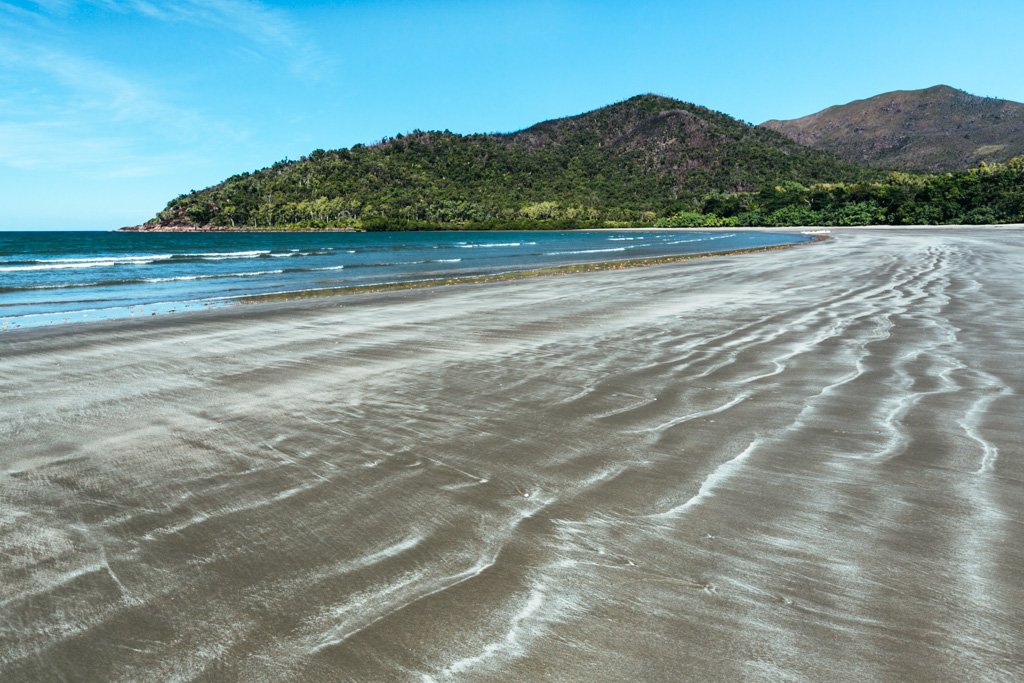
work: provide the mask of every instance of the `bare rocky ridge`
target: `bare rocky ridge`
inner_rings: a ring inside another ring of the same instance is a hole
[[[1024,153],[1024,104],[995,98],[978,97],[944,84],[925,89],[891,92],[829,108],[805,117],[789,120],[770,120],[760,125],[784,134],[796,141],[813,148],[830,152],[850,162],[897,170],[940,172],[964,170],[983,162],[1004,162]]]

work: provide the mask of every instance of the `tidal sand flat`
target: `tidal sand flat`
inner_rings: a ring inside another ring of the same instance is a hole
[[[795,249],[553,278],[238,307],[172,316],[14,331],[0,337],[0,679],[14,681],[615,681],[630,680],[1003,681],[1024,679],[1024,459],[1020,425],[1024,410],[1024,229],[839,231],[834,240]]]

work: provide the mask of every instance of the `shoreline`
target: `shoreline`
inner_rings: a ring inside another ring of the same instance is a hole
[[[395,282],[300,290],[259,295],[241,295],[236,299],[239,303],[247,305],[281,301],[299,300],[416,289],[427,289],[457,285],[481,284],[507,282],[525,279],[648,267],[703,259],[778,251],[814,244],[832,239],[830,235],[813,234],[808,241],[793,244],[777,245],[748,249],[742,249],[629,259],[599,261],[540,268],[507,271],[499,273]]]
[[[1019,415],[1024,411],[1024,319],[1014,313],[1023,294],[1024,231],[844,233],[823,248],[582,273],[556,282],[535,276],[510,282],[223,308],[204,313],[31,329],[0,338],[0,368],[6,377],[0,479],[4,532],[0,537],[0,596],[7,633],[0,643],[0,678],[5,680],[214,678],[229,680],[449,680],[671,680],[847,680],[995,680],[1020,680],[1024,578]]]
[[[219,227],[165,226],[150,228],[139,226],[128,226],[104,231],[110,232],[153,233],[321,233],[346,232],[362,233],[379,232],[411,233],[418,232],[512,232],[521,233],[557,231],[690,231],[696,232],[737,231],[784,232],[814,230],[911,230],[954,229],[974,230],[981,229],[1015,229],[1024,228],[1024,223],[1001,223],[997,224],[978,224],[892,225],[884,224],[828,226],[803,225],[795,226],[761,226],[709,227],[682,226],[670,227],[641,226],[621,227],[541,228],[517,229],[486,228],[449,228],[439,227],[427,230],[411,229],[381,230],[369,230],[347,227],[312,229],[237,228]]]
[[[52,323],[44,322],[30,325],[10,324],[13,319],[4,319],[0,331],[0,336],[24,333],[31,330],[65,330],[86,325],[90,326],[122,320],[167,319],[226,310],[241,306],[265,305],[270,303],[317,299],[410,290],[426,290],[440,287],[507,282],[542,277],[548,277],[655,266],[703,259],[786,250],[831,239],[831,235],[818,233],[802,233],[808,240],[799,243],[729,250],[577,263],[539,268],[527,268],[487,274],[430,278],[415,280],[301,289],[265,294],[243,294],[205,299],[197,299],[132,305],[124,307],[130,314]],[[55,319],[66,314],[56,313],[39,315]],[[100,313],[120,309],[99,309]],[[141,312],[138,316],[131,312],[133,308]]]

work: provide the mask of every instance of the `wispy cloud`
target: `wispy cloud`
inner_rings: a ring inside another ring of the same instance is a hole
[[[45,85],[41,78],[60,89],[57,96],[62,107],[107,113],[114,120],[156,120],[187,125],[194,114],[162,103],[156,91],[118,73],[116,69],[102,62],[41,45],[25,42],[0,44],[0,68],[27,78],[31,73],[37,86]],[[41,94],[37,91],[26,93],[28,97]]]
[[[32,122],[0,123],[0,164],[23,171],[58,170],[78,177],[103,180],[158,176],[166,172],[170,165],[194,165],[200,162],[194,155],[178,152],[155,154],[140,150],[135,140],[128,136],[104,135],[100,132],[84,136],[80,126],[72,122],[59,120]]]
[[[302,55],[300,34],[285,14],[251,0],[169,0],[157,3],[144,0],[41,0],[14,4],[0,0],[0,164],[14,169],[59,171],[81,177],[111,178],[159,175],[166,164],[201,164],[221,142],[244,139],[246,133],[189,104],[182,105],[180,93],[169,91],[165,78],[147,79],[129,65],[117,65],[58,45],[74,45],[74,14],[88,5],[94,11],[129,13],[148,20],[199,25],[245,37],[234,49],[247,50],[264,57],[280,52]],[[293,62],[293,69],[303,68],[305,61]]]
[[[29,26],[42,24],[48,19],[44,14],[0,0],[0,28],[20,29]]]
[[[33,6],[48,13],[65,13],[75,5],[75,0],[29,0],[28,4]]]
[[[118,176],[131,167],[136,175],[145,166],[155,171],[146,148],[160,141],[173,148],[187,147],[199,132],[220,127],[195,111],[168,103],[154,90],[121,74],[104,63],[28,42],[3,41],[0,45],[0,73],[7,77],[0,81],[0,98],[4,105],[0,113],[0,163],[19,169],[62,169],[69,173],[96,176]]]
[[[252,0],[165,0],[157,3],[146,0],[85,0],[90,4],[121,13],[132,13],[159,21],[180,23],[223,30],[239,35],[249,41],[253,47],[285,60],[297,75],[316,76],[316,65],[322,58],[286,12]]]

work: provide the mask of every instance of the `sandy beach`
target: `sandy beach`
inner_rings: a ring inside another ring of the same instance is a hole
[[[248,306],[176,316],[8,332],[0,342],[0,681],[1004,681],[1024,679],[1024,277],[1024,229],[1006,229],[834,231],[835,239],[806,247],[614,271]]]

